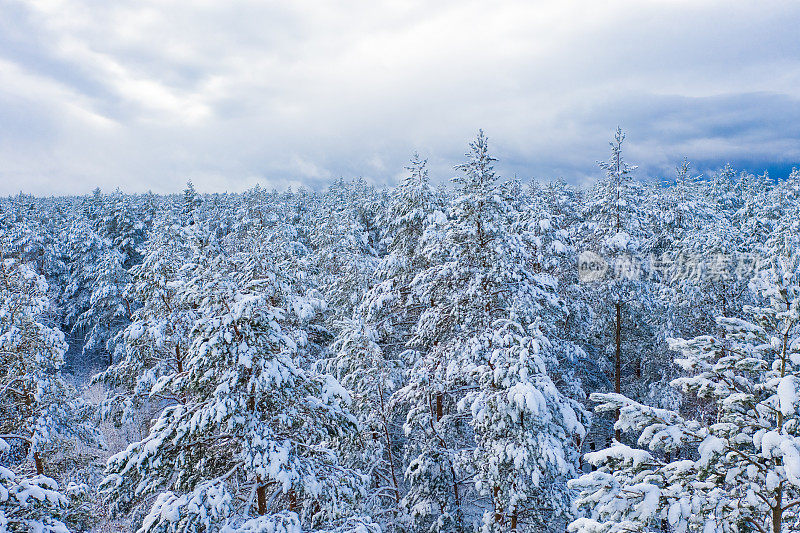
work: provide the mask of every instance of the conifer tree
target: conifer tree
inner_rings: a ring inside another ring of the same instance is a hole
[[[598,163],[607,175],[594,188],[586,204],[584,235],[585,250],[597,251],[608,268],[605,278],[590,283],[591,297],[595,302],[602,342],[606,344],[606,354],[613,363],[613,389],[619,394],[625,385],[641,390],[641,378],[648,350],[647,343],[656,336],[649,330],[652,310],[648,309],[655,301],[648,279],[646,259],[650,251],[649,223],[644,211],[646,194],[641,185],[633,180],[631,173],[637,168],[626,163],[622,151],[625,134],[617,128],[608,161]]]
[[[93,378],[109,387],[110,394],[103,404],[103,414],[119,423],[130,421],[150,404],[150,394],[155,383],[163,376],[182,373],[189,343],[189,333],[193,327],[196,314],[192,307],[178,298],[178,288],[182,280],[181,269],[191,258],[191,249],[187,244],[191,234],[168,220],[157,227],[143,249],[143,261],[130,269],[132,283],[126,288],[125,297],[142,303],[133,313],[130,324],[118,333],[113,343],[116,352],[114,364]]]
[[[750,284],[760,297],[760,305],[743,309],[750,318],[718,317],[721,334],[671,340],[671,347],[682,355],[675,362],[689,375],[673,380],[672,385],[683,392],[714,403],[715,411],[710,417],[690,418],[673,411],[650,407],[616,394],[593,394],[603,410],[615,409],[621,413],[617,429],[639,433],[636,449],[617,442],[608,449],[586,455],[599,469],[572,482],[582,492],[577,504],[588,509],[588,516],[574,521],[569,530],[587,532],[647,531],[668,525],[675,531],[733,532],[758,531],[778,533],[796,530],[800,523],[797,509],[800,504],[800,436],[798,432],[798,369],[800,365],[800,273],[797,218],[788,221],[768,239],[769,263]]]
[[[170,395],[175,401],[158,416],[145,439],[135,443],[109,460],[104,488],[116,509],[121,512],[147,495],[158,495],[140,531],[183,531],[187,526],[247,531],[268,527],[282,512],[310,527],[346,518],[354,500],[361,495],[361,476],[338,463],[336,449],[356,428],[356,419],[348,412],[350,397],[334,378],[299,367],[302,333],[288,331],[284,319],[288,311],[279,273],[272,271],[245,284],[235,278],[240,265],[236,256],[229,256],[206,234],[199,239],[192,261],[187,265],[179,293],[189,306],[195,306],[198,314],[182,372],[164,375],[151,390],[151,395]]]
[[[425,252],[433,264],[413,280],[417,298],[430,303],[420,316],[411,342],[423,354],[411,370],[408,383],[398,394],[410,407],[406,424],[410,462],[405,475],[409,486],[406,501],[415,525],[434,531],[464,531],[466,498],[472,491],[461,479],[473,479],[478,496],[489,497],[492,508],[483,515],[484,528],[493,531],[527,520],[527,527],[541,527],[543,516],[523,504],[541,498],[551,503],[550,516],[557,516],[568,508],[563,484],[555,481],[559,474],[571,472],[577,458],[572,439],[583,435],[579,406],[562,396],[549,378],[539,352],[550,347],[538,325],[548,317],[556,303],[552,278],[528,272],[528,250],[518,235],[508,231],[509,207],[498,186],[486,138],[482,131],[470,146],[467,162],[457,168],[462,174],[453,180],[459,188],[447,220],[434,221],[440,228],[428,232]],[[541,418],[540,434],[534,438],[528,432],[536,417]],[[493,441],[508,443],[509,447],[495,446]],[[445,239],[429,238],[440,233]]]
[[[60,372],[67,346],[60,330],[45,323],[45,314],[51,305],[47,295],[47,284],[43,277],[15,258],[5,256],[5,248],[0,248],[0,389],[0,450],[3,464],[0,468],[0,525],[13,531],[31,530],[64,532],[76,504],[52,477],[60,473],[47,466],[48,457],[78,442],[97,443],[101,438],[94,425],[92,408],[78,397],[74,389],[62,379]],[[23,462],[15,464],[12,457],[25,457]],[[32,465],[34,474],[29,473],[28,463]]]

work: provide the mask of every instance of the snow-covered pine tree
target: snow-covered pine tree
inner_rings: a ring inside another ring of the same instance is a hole
[[[373,246],[373,241],[359,214],[359,210],[350,201],[349,185],[338,181],[336,187],[332,186],[326,197],[328,202],[322,207],[323,211],[311,237],[316,265],[318,283],[330,307],[330,322],[333,323],[344,318],[350,318],[366,292],[370,289],[377,261],[377,254]]]
[[[38,475],[45,472],[45,455],[65,442],[75,439],[91,442],[97,440],[99,433],[92,428],[92,412],[90,407],[77,398],[74,389],[64,381],[59,373],[67,347],[61,331],[42,322],[42,316],[51,304],[46,295],[47,287],[44,278],[14,258],[2,256],[0,267],[0,340],[3,390],[1,423],[3,428],[3,438],[19,440],[34,462]]]
[[[70,512],[70,502],[67,496],[59,490],[58,484],[52,479],[43,475],[32,477],[22,476],[0,464],[0,523],[5,531],[34,531],[44,533],[69,533],[69,527],[65,521]],[[11,448],[5,440],[0,437],[0,454],[8,454]]]
[[[549,347],[539,326],[557,304],[553,276],[535,275],[528,270],[528,250],[519,236],[508,230],[508,205],[499,188],[483,131],[470,146],[467,162],[457,168],[462,174],[454,180],[459,189],[447,220],[436,220],[427,233],[425,253],[433,264],[414,279],[415,298],[429,306],[420,315],[411,344],[422,353],[398,397],[410,406],[405,429],[409,433],[406,501],[415,527],[435,531],[464,531],[467,525],[466,509],[482,508],[484,527],[491,531],[509,527],[542,528],[545,516],[556,517],[568,510],[562,475],[572,471],[577,456],[573,439],[583,437],[579,406],[561,395],[548,376],[539,351]],[[474,485],[483,501],[464,501]],[[525,505],[539,499],[553,505],[545,509]],[[493,441],[503,441],[508,447],[493,445]]]
[[[625,134],[618,127],[611,145],[610,160],[598,164],[607,173],[590,192],[586,203],[585,224],[582,233],[584,251],[597,252],[607,264],[608,271],[602,280],[589,280],[587,295],[594,303],[599,324],[596,329],[602,337],[598,341],[606,347],[604,351],[608,361],[613,361],[614,390],[618,392],[632,388],[640,391],[644,383],[641,379],[647,358],[653,351],[652,341],[659,339],[653,330],[652,319],[655,315],[652,308],[657,300],[648,279],[646,260],[650,251],[651,232],[647,208],[649,196],[640,183],[634,181],[631,174],[637,168],[626,163],[622,151]]]
[[[175,398],[152,424],[149,435],[109,460],[103,487],[116,510],[121,511],[144,498],[158,495],[139,531],[184,531],[188,528],[233,531],[261,531],[283,513],[308,529],[349,517],[352,503],[361,494],[361,476],[339,464],[336,451],[342,440],[350,437],[357,423],[347,409],[351,397],[333,377],[299,367],[302,333],[286,330],[287,303],[280,273],[275,270],[245,284],[236,278],[240,265],[236,256],[228,256],[205,231],[200,233],[194,257],[184,270],[178,296],[197,309],[198,317],[185,359],[183,372],[165,375],[150,393]]]
[[[69,329],[71,333],[78,334],[83,337],[81,328],[78,324],[80,317],[90,306],[90,301],[93,290],[92,282],[97,267],[106,249],[106,241],[95,231],[92,222],[85,218],[81,218],[72,222],[66,236],[66,251],[68,270],[67,281],[61,303],[63,309],[64,323]]]
[[[672,241],[682,239],[688,234],[700,230],[713,216],[713,206],[711,202],[711,196],[701,180],[702,176],[693,173],[691,164],[686,157],[677,167],[674,184],[663,193],[668,203],[663,214],[667,219],[665,225],[665,239]]]
[[[60,287],[50,287],[55,282],[63,282],[63,278],[66,273],[66,265],[63,261],[64,243],[60,241],[59,225],[64,223],[63,216],[60,212],[61,205],[54,200],[47,201],[20,194],[12,199],[11,209],[4,218],[7,225],[3,230],[4,246],[9,250],[13,250],[14,257],[26,264],[45,277],[51,290],[50,297],[59,297]]]
[[[510,215],[510,229],[513,233],[518,234],[527,248],[527,270],[543,279],[552,279],[553,289],[560,300],[552,305],[547,319],[540,323],[544,334],[550,341],[551,349],[544,351],[545,362],[552,378],[561,391],[574,398],[585,398],[583,380],[588,378],[594,384],[595,365],[582,346],[591,335],[591,310],[585,294],[586,286],[579,282],[576,263],[580,209],[577,191],[562,181],[546,184],[532,183],[526,193],[516,195],[521,199]]]
[[[185,226],[193,225],[197,222],[196,212],[197,208],[202,202],[193,185],[192,181],[188,180],[185,188],[183,192],[181,211],[181,224]]]
[[[107,386],[110,394],[102,404],[103,415],[112,419],[118,424],[132,421],[152,404],[150,393],[157,380],[164,376],[183,372],[189,341],[189,333],[194,325],[196,314],[192,307],[179,299],[177,293],[181,280],[181,269],[192,257],[192,251],[188,243],[191,234],[176,224],[170,217],[156,227],[143,249],[143,261],[130,269],[132,280],[124,296],[130,300],[141,302],[141,306],[133,312],[130,324],[118,334],[113,343],[116,352],[113,365],[93,378]],[[163,399],[156,397],[155,402],[157,406]]]
[[[287,212],[290,208],[282,202],[277,194],[266,195],[264,189],[253,189],[246,200],[247,206],[238,209],[244,216],[238,219],[233,232],[224,238],[226,249],[234,252],[241,259],[236,278],[242,284],[280,272],[287,313],[284,317],[284,325],[289,332],[300,332],[303,337],[296,340],[304,346],[298,365],[308,369],[320,359],[333,337],[325,319],[329,307],[318,285],[319,280],[314,274],[317,266],[316,257],[303,242],[304,234],[298,227],[310,221],[291,222]]]
[[[732,221],[734,225],[741,233],[744,248],[751,251],[763,244],[780,221],[776,217],[773,209],[774,203],[769,200],[775,187],[774,180],[766,173],[759,175],[741,173],[734,185],[734,193],[737,198],[737,209],[733,214]]]
[[[747,243],[737,215],[741,198],[735,197],[736,173],[729,165],[719,172],[712,175],[707,184],[695,184],[703,199],[694,206],[693,213],[694,225],[673,231],[672,245],[668,252],[671,256],[665,266],[665,282],[670,288],[675,317],[670,317],[675,335],[690,337],[714,332],[716,316],[735,316],[752,301],[748,285],[755,268],[757,250]]]
[[[47,458],[55,452],[70,448],[77,442],[97,443],[101,438],[93,423],[93,409],[78,397],[74,389],[62,379],[60,372],[67,346],[61,331],[45,323],[43,318],[51,303],[47,297],[47,284],[44,278],[14,257],[0,253],[0,410],[0,512],[4,520],[0,524],[12,531],[32,530],[64,532],[74,509],[71,501],[51,476],[60,472],[48,471]],[[31,462],[35,473],[30,473],[28,466]]]
[[[473,457],[477,490],[491,498],[492,510],[484,512],[482,531],[544,531],[558,528],[553,520],[561,521],[570,517],[570,495],[565,485],[567,476],[575,472],[578,459],[577,445],[585,435],[583,411],[580,406],[560,393],[548,374],[542,353],[551,348],[548,341],[537,329],[525,328],[515,321],[498,321],[490,331],[467,342],[462,348],[474,362],[464,368],[476,385],[476,389],[468,392],[461,401],[460,408],[469,410],[476,441]]]
[[[96,264],[80,268],[86,283],[91,291],[87,308],[81,313],[76,322],[76,328],[80,329],[85,335],[84,351],[92,351],[105,350],[108,355],[108,365],[112,363],[115,350],[113,341],[118,333],[127,326],[137,303],[126,297],[125,290],[131,279],[128,270],[141,261],[139,247],[144,237],[142,224],[138,221],[130,203],[119,191],[115,191],[107,200],[102,213],[94,222],[95,230],[102,239],[102,252]]]
[[[100,261],[91,273],[92,290],[88,302],[89,306],[80,316],[75,325],[85,333],[84,351],[107,350],[108,364],[113,361],[114,346],[108,343],[113,340],[118,332],[129,323],[134,303],[126,297],[125,289],[130,281],[130,276],[124,265],[124,257],[117,249],[110,247],[106,247]]]
[[[415,154],[409,167],[407,176],[393,192],[387,209],[381,216],[386,227],[385,238],[388,242],[388,253],[378,263],[374,273],[375,283],[364,295],[352,319],[346,319],[337,324],[338,333],[330,351],[329,368],[356,399],[353,408],[361,424],[361,444],[356,461],[372,478],[372,500],[386,508],[388,502],[399,503],[401,495],[401,448],[402,436],[398,430],[402,423],[395,419],[404,415],[391,400],[393,394],[402,383],[402,371],[408,362],[414,363],[415,353],[405,345],[423,306],[412,298],[411,282],[418,272],[428,265],[420,241],[430,218],[437,213],[443,218],[443,198],[430,186],[425,161]]]
[[[642,323],[645,327],[631,328],[628,334],[630,346],[639,344],[642,355],[641,376],[637,387],[628,386],[625,393],[643,402],[666,408],[676,408],[683,398],[668,384],[678,371],[672,363],[672,355],[666,348],[666,339],[675,336],[693,336],[709,332],[719,311],[708,301],[710,294],[718,285],[730,282],[732,272],[725,272],[726,260],[734,258],[718,252],[711,243],[718,243],[715,224],[718,220],[709,188],[693,170],[687,158],[676,167],[674,183],[668,186],[655,184],[644,187],[648,226],[646,230],[649,274],[641,294],[644,304],[636,302],[631,307],[633,324]]]
[[[378,332],[386,344],[395,344],[402,352],[410,330],[416,322],[424,304],[412,299],[411,282],[418,273],[430,265],[423,252],[422,237],[433,219],[444,220],[444,199],[430,184],[425,161],[415,153],[407,169],[408,175],[392,192],[391,199],[384,218],[388,242],[388,254],[382,258],[376,267],[374,275],[377,281],[365,295],[358,310]]]
[[[339,333],[331,348],[331,358],[326,361],[326,369],[339,380],[353,398],[352,410],[359,422],[359,439],[355,442],[354,463],[366,474],[370,476],[370,505],[380,511],[400,503],[401,493],[399,465],[394,454],[394,432],[391,425],[390,399],[401,379],[402,362],[388,357],[379,345],[377,332],[362,319],[350,319],[339,325]]]
[[[139,219],[139,214],[135,208],[135,204],[117,189],[108,199],[102,219],[98,223],[100,230],[111,242],[111,247],[120,254],[123,268],[128,269],[141,261],[139,247],[145,238],[143,225]]]
[[[800,528],[800,425],[798,385],[800,381],[800,252],[797,216],[790,218],[767,240],[769,263],[750,284],[759,295],[761,306],[743,309],[749,319],[721,317],[716,320],[723,333],[670,341],[672,348],[682,354],[675,362],[690,375],[675,379],[671,384],[685,393],[713,403],[716,411],[711,416],[693,419],[668,410],[652,408],[616,394],[595,394],[592,398],[600,403],[599,410],[620,410],[618,429],[638,433],[637,449],[616,442],[611,448],[586,455],[599,469],[571,483],[582,492],[577,504],[587,509],[587,516],[572,522],[569,531],[592,532],[653,531],[667,526],[678,532],[696,531],[725,533],[751,531],[782,533]]]

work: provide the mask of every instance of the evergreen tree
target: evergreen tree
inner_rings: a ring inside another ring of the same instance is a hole
[[[600,336],[599,342],[605,345],[604,354],[613,365],[614,390],[618,393],[625,389],[642,395],[642,374],[655,347],[651,343],[659,337],[654,330],[657,326],[651,320],[657,299],[650,283],[646,260],[651,250],[650,222],[645,212],[647,195],[643,187],[632,179],[631,173],[637,168],[626,163],[622,151],[625,135],[619,127],[611,144],[611,154],[608,161],[598,163],[607,175],[592,190],[586,204],[585,223],[583,231],[584,251],[597,251],[608,270],[601,280],[588,279],[591,298],[595,303],[595,312],[599,323],[596,329]]]
[[[362,320],[346,320],[340,327],[340,332],[331,348],[332,356],[327,362],[327,369],[337,378],[353,397],[352,409],[358,420],[361,437],[356,441],[355,462],[362,471],[370,475],[374,489],[374,503],[380,510],[389,507],[388,502],[400,503],[401,487],[399,483],[398,464],[394,455],[395,442],[391,424],[390,398],[401,378],[400,372],[402,365],[400,361],[388,358],[377,342],[377,333]]]
[[[189,344],[189,333],[193,327],[196,314],[192,307],[178,298],[178,288],[182,280],[181,269],[191,258],[191,249],[188,245],[189,233],[167,220],[153,232],[144,249],[142,263],[130,269],[132,281],[125,294],[126,299],[141,302],[141,306],[133,312],[130,324],[118,333],[114,341],[116,363],[96,376],[94,380],[105,384],[111,393],[103,403],[104,416],[113,418],[118,424],[132,420],[150,404],[150,394],[155,383],[163,376],[182,373]]]
[[[75,390],[62,379],[60,372],[67,346],[62,331],[45,323],[45,313],[51,304],[47,296],[47,284],[43,277],[18,260],[0,253],[0,399],[0,514],[2,527],[13,530],[67,531],[65,524],[71,522],[78,506],[51,476],[61,473],[48,467],[48,457],[79,442],[90,443],[100,442],[100,435],[93,425],[93,409],[77,396]],[[27,465],[32,461],[35,474],[28,473]]]
[[[649,531],[667,524],[676,531],[769,531],[776,533],[796,530],[800,523],[797,512],[800,501],[800,441],[797,407],[800,401],[797,390],[800,361],[800,277],[797,218],[788,221],[768,239],[769,265],[753,280],[752,287],[761,296],[760,306],[744,308],[750,319],[720,317],[717,321],[722,334],[670,341],[672,348],[682,354],[676,361],[689,375],[675,379],[671,384],[685,393],[714,403],[715,413],[699,419],[684,417],[677,412],[649,407],[617,394],[593,394],[603,410],[615,409],[622,413],[616,428],[639,433],[638,450],[617,442],[609,449],[586,455],[599,469],[572,482],[582,492],[577,504],[589,508],[589,516],[575,521],[569,530],[590,532]]]
[[[406,424],[410,461],[405,475],[409,486],[406,501],[415,525],[434,531],[463,531],[466,526],[466,496],[471,492],[462,479],[473,479],[479,496],[490,498],[492,510],[485,513],[483,520],[487,530],[495,530],[524,516],[530,527],[541,527],[544,516],[538,512],[522,514],[523,501],[541,498],[553,504],[548,513],[554,517],[568,510],[562,484],[551,482],[574,468],[575,451],[572,438],[560,439],[566,435],[582,437],[584,429],[578,420],[580,408],[560,394],[548,377],[537,350],[548,346],[539,327],[557,304],[552,276],[536,275],[527,270],[528,251],[520,237],[508,230],[509,206],[499,189],[486,138],[481,131],[470,147],[466,163],[457,167],[461,175],[453,180],[459,188],[447,220],[433,221],[442,227],[428,232],[425,253],[433,264],[414,279],[415,296],[430,306],[420,314],[411,343],[423,354],[409,373],[408,383],[398,394],[410,407]],[[531,425],[536,416],[542,416],[541,434],[533,440],[525,425],[510,423],[524,418]],[[514,391],[526,391],[531,401],[515,402]],[[489,442],[495,439],[513,444],[508,451]],[[487,420],[498,420],[498,427],[487,424]],[[510,377],[519,370],[519,381]],[[444,240],[429,237],[444,234]]]
[[[117,511],[122,511],[149,494],[159,494],[140,531],[183,531],[188,526],[214,529],[255,530],[275,521],[276,513],[287,512],[308,527],[343,519],[360,492],[361,477],[338,464],[336,448],[354,431],[357,422],[347,409],[351,398],[333,377],[315,373],[296,364],[304,347],[296,341],[303,335],[286,330],[284,319],[287,311],[280,278],[276,272],[243,285],[235,276],[239,266],[235,257],[228,257],[212,239],[201,238],[178,292],[187,305],[196,307],[198,313],[182,373],[165,374],[151,390],[151,395],[170,395],[175,403],[163,410],[150,429],[149,436],[109,459],[104,487]]]

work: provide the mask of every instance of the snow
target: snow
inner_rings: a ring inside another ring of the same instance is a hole
[[[788,416],[795,412],[795,407],[798,402],[798,399],[794,377],[790,375],[780,378],[777,388],[777,393],[779,400],[779,408],[784,416]]]
[[[520,531],[546,526],[598,533],[657,529],[664,519],[675,532],[718,530],[722,517],[733,525],[765,514],[779,487],[787,503],[800,498],[800,422],[797,387],[800,365],[800,175],[775,181],[733,174],[694,181],[684,172],[673,187],[637,183],[621,153],[623,134],[619,130],[600,181],[583,192],[564,184],[525,186],[497,175],[483,133],[474,141],[449,190],[435,188],[418,157],[397,189],[382,192],[363,182],[336,181],[327,191],[271,192],[257,187],[240,194],[200,195],[189,186],[182,197],[114,194],[75,198],[0,197],[0,245],[21,257],[3,257],[0,290],[0,344],[3,350],[5,413],[25,413],[21,420],[2,420],[10,436],[0,440],[0,529],[22,529],[12,522],[24,505],[35,531],[59,508],[85,498],[142,519],[142,532],[175,531],[379,533],[381,525],[411,533],[479,529],[484,533],[508,529],[509,512],[519,508]],[[60,374],[66,349],[62,326],[72,328],[71,344],[114,360],[88,392],[73,390]],[[91,478],[80,455],[96,422],[95,409],[78,395],[92,395],[107,423],[115,449],[99,487],[78,481]],[[77,467],[62,483],[32,474],[31,453],[18,452],[17,433],[44,456],[47,473],[54,449]],[[586,249],[628,272],[609,272],[600,284],[577,280],[573,256]],[[622,393],[609,393],[614,350],[614,303],[622,303]],[[268,514],[256,518],[257,487],[266,485]],[[717,258],[737,260],[737,272],[714,272]],[[657,272],[649,255],[674,263]],[[737,256],[753,253],[752,272]],[[624,437],[606,446],[617,428]]]
[[[631,237],[628,233],[624,231],[620,231],[609,238],[606,242],[606,246],[612,249],[623,251],[627,250],[631,241]]]

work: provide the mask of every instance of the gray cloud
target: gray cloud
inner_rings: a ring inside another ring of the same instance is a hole
[[[191,177],[200,190],[239,190],[257,183],[281,188],[290,185],[324,186],[331,178],[362,176],[378,184],[394,183],[414,149],[430,159],[436,179],[448,179],[477,128],[485,128],[501,161],[497,167],[505,176],[560,177],[579,184],[598,175],[594,161],[606,158],[607,142],[618,123],[628,131],[629,159],[640,165],[640,176],[670,177],[678,159],[687,156],[703,171],[728,163],[756,172],[765,167],[781,172],[800,160],[800,46],[796,36],[800,5],[794,2],[651,1],[572,2],[456,1],[431,2],[301,1],[290,2],[153,0],[134,2],[99,2],[91,0],[0,0],[0,195],[23,190],[37,194],[84,193],[99,185],[106,189],[176,191]]]

